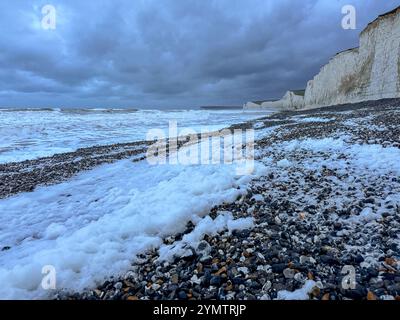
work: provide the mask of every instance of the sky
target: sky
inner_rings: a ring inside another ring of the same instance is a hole
[[[358,35],[369,21],[399,5],[399,1],[387,0],[179,0],[1,0],[0,8],[0,107],[19,107],[182,108],[210,105],[241,105],[247,101],[280,98],[287,89],[303,89],[306,84],[334,54],[345,49],[358,46]],[[341,25],[343,6],[351,4],[356,8],[356,30],[344,30]],[[42,8],[48,4],[55,8],[55,28],[44,28]]]

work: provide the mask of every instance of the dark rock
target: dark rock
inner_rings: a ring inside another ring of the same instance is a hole
[[[178,296],[179,299],[183,300],[187,299],[187,294],[183,291],[179,291]]]
[[[232,279],[232,283],[235,285],[240,285],[245,283],[246,282],[244,278],[240,277],[236,277]]]
[[[355,289],[351,289],[345,290],[346,289],[341,289],[342,294],[348,298],[353,299],[361,299],[366,297],[368,292],[368,290],[364,287],[360,285],[357,284]]]
[[[342,228],[342,224],[338,222],[335,222],[334,225],[334,229],[336,230],[340,230]]]
[[[375,203],[375,199],[373,198],[368,198],[363,201],[365,204],[374,204]]]
[[[388,212],[383,212],[382,215],[383,218],[387,218],[388,217],[392,215]]]
[[[384,273],[382,276],[384,280],[388,280],[392,281],[395,280],[396,276],[396,274],[390,273]]]
[[[178,289],[178,285],[176,284],[171,284],[167,286],[167,291],[168,291],[172,292],[177,290]]]
[[[364,263],[364,258],[360,255],[359,254],[354,258],[354,262],[358,264],[362,263],[363,261]]]
[[[281,238],[285,240],[286,240],[290,239],[289,234],[285,232],[282,232],[281,234]]]
[[[251,231],[248,229],[244,229],[246,230],[234,230],[232,233],[233,236],[240,238],[248,238],[250,235]]]
[[[219,270],[219,268],[218,264],[215,263],[211,265],[211,270],[213,273]]]
[[[341,263],[335,258],[329,255],[322,255],[320,256],[319,257],[320,261],[323,263],[330,265],[336,265]]]
[[[214,276],[212,277],[211,277],[210,281],[210,285],[213,286],[220,286],[222,282],[222,278],[219,276]]]
[[[212,261],[212,257],[208,255],[206,256],[202,256],[204,257],[200,258],[200,262],[205,265],[209,265]]]
[[[287,266],[287,264],[282,263],[278,263],[276,264],[272,264],[271,267],[272,272],[277,273],[282,273],[283,271]]]

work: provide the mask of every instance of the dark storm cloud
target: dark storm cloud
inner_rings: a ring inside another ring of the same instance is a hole
[[[302,1],[234,0],[166,0],[162,1],[140,0],[121,1],[101,0],[92,1],[56,0],[36,1],[18,0],[1,2],[0,9],[2,13],[0,43],[0,104],[6,106],[97,106],[101,107],[142,106],[158,106],[181,107],[208,104],[240,104],[249,100],[280,97],[286,89],[303,88],[329,58],[338,51],[358,45],[358,34],[367,23],[378,15],[395,7],[398,1],[358,0],[306,0]],[[346,4],[353,4],[357,10],[357,31],[346,31],[341,28],[341,7]],[[41,8],[46,4],[53,4],[57,10],[57,30],[42,30],[41,25]]]

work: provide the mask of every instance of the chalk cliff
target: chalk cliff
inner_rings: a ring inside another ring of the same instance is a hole
[[[360,46],[340,53],[333,57],[328,64],[323,67],[318,75],[308,82],[305,94],[305,107],[308,108],[369,100],[400,97],[400,7],[379,17],[365,28],[360,35]]]
[[[288,91],[282,99],[274,102],[266,102],[261,104],[261,108],[287,109],[312,108],[339,104],[400,97],[400,7],[380,16],[372,22],[361,32],[359,47],[341,52],[335,55],[307,85],[304,96],[295,94],[295,91]]]
[[[285,110],[300,109],[304,107],[304,90],[291,90],[286,92],[282,99],[276,101],[270,102],[266,102],[262,103],[261,107],[263,108],[274,109],[281,109]]]
[[[251,101],[247,102],[243,105],[243,109],[253,110],[257,110],[263,108],[262,106],[263,104],[269,102],[267,103],[272,103],[279,100],[265,100],[261,101]]]

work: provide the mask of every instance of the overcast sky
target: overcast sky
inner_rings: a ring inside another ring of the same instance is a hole
[[[240,105],[247,101],[280,97],[288,89],[302,89],[335,52],[358,45],[358,34],[374,17],[398,6],[399,0],[214,0],[47,0],[43,1],[25,0],[1,0],[0,5],[0,106],[149,107],[188,107],[204,105]],[[346,4],[353,4],[357,10],[357,30],[345,30],[341,29],[342,7]],[[42,6],[50,4],[56,8],[56,30],[42,29]]]

